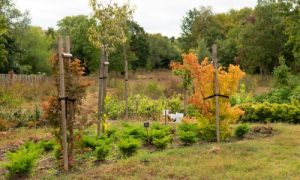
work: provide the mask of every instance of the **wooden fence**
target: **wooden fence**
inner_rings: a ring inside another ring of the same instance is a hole
[[[26,84],[33,85],[44,83],[50,83],[51,79],[49,76],[43,75],[33,75],[15,74],[0,74],[0,84],[3,85],[11,85],[17,83],[22,83]]]

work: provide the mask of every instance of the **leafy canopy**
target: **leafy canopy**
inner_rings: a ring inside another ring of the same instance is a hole
[[[103,0],[90,0],[89,3],[93,11],[92,20],[92,24],[88,31],[89,39],[94,46],[98,48],[105,48],[108,52],[116,50],[115,49],[116,44],[121,44],[125,43],[127,39],[126,34],[126,26],[127,20],[133,19],[132,18],[133,11],[130,7],[128,3],[126,3],[121,6],[120,7],[117,3],[107,2]]]

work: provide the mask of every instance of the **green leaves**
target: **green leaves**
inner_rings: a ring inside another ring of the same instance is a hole
[[[90,41],[95,47],[100,48],[105,48],[107,52],[111,52],[115,50],[116,45],[125,43],[127,39],[126,36],[126,22],[132,18],[133,11],[128,4],[123,4],[125,5],[120,6],[116,3],[109,3],[104,1],[90,0],[90,5],[93,11],[92,20],[92,24],[88,32],[88,36]]]
[[[81,15],[77,15],[79,16],[68,16],[59,21],[58,24],[59,30],[58,28],[58,33],[64,36],[70,36],[71,43],[72,45],[71,50],[73,57],[77,58],[81,60],[86,64],[88,68],[87,70],[88,72],[97,70],[99,66],[98,60],[99,60],[100,55],[100,51],[92,45],[93,44],[89,41],[88,34],[88,30],[92,24],[92,20],[87,16]]]

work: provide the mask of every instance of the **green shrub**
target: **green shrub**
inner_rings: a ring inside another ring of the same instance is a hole
[[[109,154],[110,150],[110,146],[104,142],[100,143],[99,143],[95,150],[95,152],[97,159],[98,160],[102,161],[106,159],[106,158]]]
[[[181,99],[180,100],[180,96],[173,96],[172,98],[168,99],[168,104],[167,104],[170,109],[172,113],[181,112],[185,111],[184,110],[183,103]]]
[[[215,127],[216,125],[212,123],[204,122],[202,122],[198,124],[199,129],[198,134],[199,138],[204,141],[211,142],[216,141],[216,127]]]
[[[160,149],[164,149],[166,148],[168,144],[171,140],[172,139],[171,136],[165,136],[161,138],[153,138],[152,140],[152,144],[153,144],[155,148]]]
[[[189,103],[187,110],[187,115],[190,117],[199,117],[201,115],[198,109],[194,106],[190,104]]]
[[[7,169],[9,173],[9,177],[20,177],[29,175],[29,174],[32,170],[34,166],[39,154],[40,154],[40,148],[37,146],[29,143],[25,145],[18,150],[14,152],[9,152],[7,155],[8,163],[5,164],[5,168]]]
[[[230,102],[231,106],[234,106],[238,104],[249,102],[253,102],[253,98],[252,98],[251,94],[250,94],[246,92],[246,88],[245,84],[241,84],[240,86],[239,93],[237,93],[234,95],[230,97]]]
[[[273,75],[274,79],[273,84],[274,89],[271,91],[265,94],[256,97],[256,102],[262,102],[260,103],[266,102],[273,103],[277,103],[281,104],[286,103],[290,103],[293,98],[300,100],[299,97],[299,87],[298,77],[294,75],[290,72],[290,68],[286,65],[284,57],[280,57],[279,59],[279,63],[280,65],[278,67],[274,68]]]
[[[171,132],[171,130],[169,126],[161,125],[157,123],[156,123],[152,125],[150,129],[150,139],[158,138],[156,139],[162,138],[166,136],[170,136]]]
[[[197,137],[197,132],[189,131],[181,131],[183,132],[179,132],[179,137],[182,142],[186,145],[192,144],[197,142],[198,138]]]
[[[198,135],[199,139],[208,142],[212,142],[216,141],[216,126],[215,122],[211,122],[208,120],[204,118],[197,124],[198,126]],[[232,131],[231,129],[227,123],[221,121],[220,124],[220,136],[221,140],[228,140],[232,135]]]
[[[150,129],[150,140],[152,145],[153,145],[158,149],[163,149],[167,147],[168,143],[170,143],[172,140],[170,129],[170,127],[169,126],[161,125],[157,123],[156,123],[152,125]]]
[[[106,135],[108,139],[111,139],[111,141],[116,141],[121,137],[121,133],[123,132],[117,130],[117,129],[113,127],[114,128],[108,128],[106,132]]]
[[[281,104],[286,103],[290,103],[292,95],[291,90],[290,88],[286,87],[279,87],[267,93],[260,95],[256,97],[255,96],[255,101],[257,102],[264,103],[262,102],[277,103]]]
[[[137,95],[129,97],[129,115],[132,116],[136,116],[140,117],[151,118],[154,120],[156,120],[159,116],[164,108],[162,100],[154,100],[146,96],[142,95]]]
[[[62,158],[62,150],[60,146],[58,145],[54,147],[54,149],[53,153],[56,160],[58,160]]]
[[[125,108],[124,101],[121,101],[116,98],[110,97],[112,96],[107,96],[105,103],[105,108],[107,113],[109,117],[109,118],[114,119],[122,118],[125,111]]]
[[[84,135],[81,139],[80,143],[81,147],[88,148],[92,148],[90,149],[95,150],[97,146],[98,142],[97,137],[95,136]]]
[[[284,104],[280,104],[272,103],[264,102],[266,103],[246,104],[240,105],[241,109],[245,111],[244,115],[241,116],[240,119],[241,122],[249,122],[262,123],[266,123],[270,122],[273,123],[277,122],[290,123],[296,123],[294,124],[300,123],[300,106],[296,104],[298,103]]]
[[[118,142],[118,147],[121,152],[123,156],[127,157],[131,156],[137,152],[139,147],[140,147],[141,143],[140,140],[130,137],[129,138],[125,138],[121,139],[119,143]]]
[[[136,139],[145,140],[147,137],[146,131],[144,127],[142,126],[138,126],[130,125],[126,127],[125,127],[123,131],[123,136],[129,136]]]
[[[59,145],[53,140],[49,140],[51,141],[43,141],[39,142],[40,149],[41,148],[42,148],[44,152],[48,152],[53,151],[56,145]]]
[[[248,124],[242,124],[240,125],[235,128],[234,135],[238,138],[243,138],[245,134],[249,132],[250,128]]]
[[[198,136],[198,126],[195,124],[191,124],[183,123],[178,126],[178,131],[179,139],[186,145],[196,143],[198,139],[197,134]]]

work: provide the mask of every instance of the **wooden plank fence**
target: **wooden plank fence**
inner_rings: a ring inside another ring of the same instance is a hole
[[[0,85],[11,85],[17,83],[21,83],[31,85],[35,85],[43,83],[50,83],[51,79],[51,77],[50,76],[42,75],[33,75],[15,74],[0,74]]]

